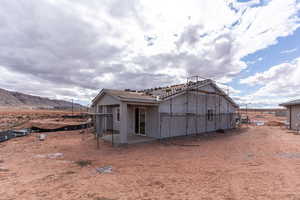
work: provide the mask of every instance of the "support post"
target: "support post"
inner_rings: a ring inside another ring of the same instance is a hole
[[[159,127],[159,132],[160,136],[159,139],[161,143],[162,140],[162,121],[163,119],[159,109],[158,107],[158,117],[159,121],[158,119]]]
[[[214,119],[214,129],[216,132],[217,128],[217,97],[218,96],[214,95],[214,99],[215,103],[214,101],[215,105],[215,109],[214,107],[215,114]]]
[[[205,97],[205,134],[207,131],[207,120],[208,114],[207,103],[208,99],[207,101],[208,96],[207,95],[209,94],[206,94]]]
[[[218,125],[218,129],[224,128],[222,126],[222,121],[223,117],[221,113],[221,97],[219,94],[219,117],[218,122],[219,120]]]
[[[173,107],[172,102],[172,98],[170,98],[170,108],[169,112],[170,110],[169,123],[169,137],[170,137],[173,135],[171,134],[172,128],[173,114],[172,105]]]
[[[72,117],[74,114],[74,102],[72,98]]]
[[[292,129],[292,106],[289,107],[290,113],[289,111],[290,116],[289,119],[290,117],[289,122],[289,129]]]
[[[189,118],[188,114],[189,110],[189,94],[188,89],[189,91],[189,84],[188,86],[189,82],[187,80],[187,86],[188,84],[186,91],[186,111],[185,115],[186,117],[186,137],[188,134],[189,122]]]
[[[198,135],[198,103],[199,93],[198,89],[199,89],[197,85],[196,90],[196,117],[195,115],[196,121],[195,122],[196,126],[196,130],[194,131],[196,131],[196,135]],[[197,75],[196,82],[198,85],[198,80],[199,82],[198,77]]]
[[[123,144],[127,144],[128,142],[128,137],[127,139],[128,131],[128,112],[127,103],[121,102],[120,107],[120,143]]]
[[[104,133],[106,133],[108,129],[107,124],[107,119],[108,121],[107,117],[109,116],[103,116],[101,121],[103,128]],[[107,108],[107,106],[102,106],[102,113],[108,113]]]
[[[232,128],[231,125],[231,121],[229,117],[230,116],[229,111],[229,102],[226,101],[227,105],[227,112],[226,116],[227,122],[227,126],[228,130],[230,128]]]
[[[112,146],[114,146],[114,130],[112,128]]]
[[[102,128],[101,123],[101,117],[100,115],[96,115],[95,119],[96,127],[96,134],[97,146],[98,150],[100,148],[99,139],[101,135]]]

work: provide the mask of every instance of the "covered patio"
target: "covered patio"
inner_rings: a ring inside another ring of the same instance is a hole
[[[89,114],[93,116],[94,125],[96,133],[96,138],[111,142],[114,144],[131,144],[152,141],[159,138],[159,107],[158,109],[159,102],[152,96],[137,92],[132,92],[117,90],[111,90],[103,89],[93,101],[93,112]]]
[[[143,143],[153,141],[157,139],[158,131],[158,106],[152,104],[125,102],[120,102],[120,105],[104,105],[102,109],[98,109],[103,112],[91,113],[94,117],[96,136],[98,139],[102,139],[115,145],[124,144],[128,144]]]

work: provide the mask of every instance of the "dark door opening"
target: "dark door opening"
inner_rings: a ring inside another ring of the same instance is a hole
[[[135,134],[140,135],[141,135],[145,136],[146,134],[146,112],[144,108],[135,108]]]

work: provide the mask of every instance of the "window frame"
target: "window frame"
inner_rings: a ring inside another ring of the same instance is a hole
[[[214,110],[212,109],[208,109],[207,112],[207,120],[209,121],[213,121],[214,119]]]
[[[119,123],[120,121],[120,108],[117,108],[116,111],[116,119]]]

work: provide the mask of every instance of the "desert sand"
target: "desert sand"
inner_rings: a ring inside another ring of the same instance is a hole
[[[103,200],[169,199],[204,200],[230,200],[251,199],[265,200],[269,199],[276,200],[300,199],[300,136],[288,130],[283,126],[263,126],[245,125],[239,129],[231,130],[224,133],[216,133],[172,139],[163,142],[157,141],[149,143],[130,145],[126,147],[112,147],[110,143],[100,141],[100,149],[97,148],[92,129],[47,133],[46,141],[39,141],[37,137],[38,133],[0,143],[0,200],[47,200],[54,199],[67,200],[80,199]],[[112,173],[97,173],[96,167],[112,166]],[[265,119],[274,121],[283,120],[265,115]],[[33,115],[54,115],[40,111]],[[29,117],[34,120],[40,119],[36,117]],[[77,163],[87,163],[83,166]],[[54,118],[58,118],[56,111]]]
[[[63,199],[91,199],[95,200],[122,199],[224,199],[300,199],[300,136],[278,127],[261,126],[257,127],[243,128],[222,134],[216,133],[209,136],[181,138],[167,143],[154,142],[146,144],[131,145],[126,147],[113,147],[108,143],[101,142],[101,146],[98,150],[93,135],[86,132],[82,134],[78,131],[49,133],[46,141],[38,141],[34,134],[30,136],[11,140],[0,144],[0,200],[17,199]],[[94,168],[112,165],[112,173],[100,174]],[[90,165],[81,167],[75,161],[86,160],[92,161]],[[61,153],[59,157],[49,157],[49,154]],[[194,146],[178,146],[184,144]]]

